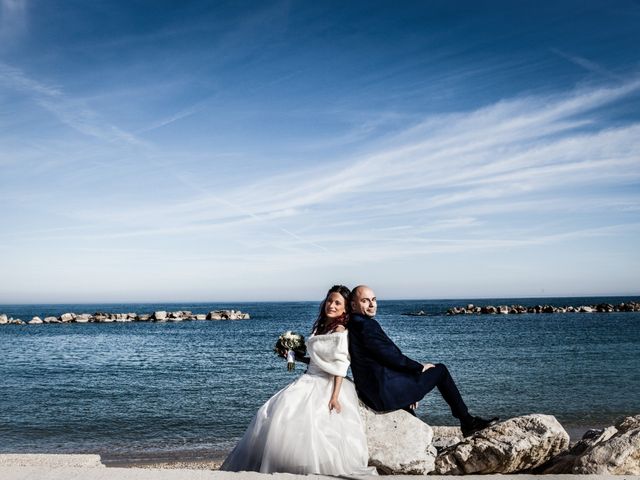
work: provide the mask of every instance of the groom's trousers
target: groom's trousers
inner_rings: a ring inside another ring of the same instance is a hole
[[[447,368],[444,364],[437,364],[419,375],[419,388],[421,388],[421,398],[436,387],[437,387],[442,396],[449,406],[454,417],[464,422],[470,417],[469,412],[454,381]]]

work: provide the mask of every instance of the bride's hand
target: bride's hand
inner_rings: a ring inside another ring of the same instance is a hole
[[[340,402],[336,399],[332,398],[329,403],[329,408],[330,412],[335,409],[336,412],[339,413],[341,412],[341,407]]]

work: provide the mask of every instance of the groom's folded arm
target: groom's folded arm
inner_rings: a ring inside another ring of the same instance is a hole
[[[423,369],[423,365],[411,359],[403,354],[395,344],[384,332],[378,323],[374,320],[362,329],[362,335],[365,347],[381,364],[396,370],[414,373],[421,373]]]

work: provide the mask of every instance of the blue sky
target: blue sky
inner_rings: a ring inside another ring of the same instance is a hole
[[[640,3],[636,1],[486,2],[296,1],[230,2],[0,0],[0,302],[214,301],[319,299],[332,283],[369,283],[381,298],[443,298],[612,294],[640,294]]]

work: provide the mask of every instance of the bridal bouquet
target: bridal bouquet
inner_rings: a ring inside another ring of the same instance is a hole
[[[274,352],[280,356],[287,359],[287,367],[289,371],[295,370],[295,358],[297,353],[304,357],[306,351],[306,347],[303,336],[291,331],[287,331],[279,336],[274,348]]]

